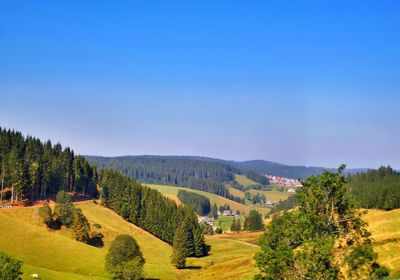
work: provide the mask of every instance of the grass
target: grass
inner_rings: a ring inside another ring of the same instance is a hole
[[[390,211],[376,210],[369,210],[367,215],[364,216],[364,220],[369,223],[369,229],[372,234],[372,238],[374,239],[374,250],[378,255],[378,259],[381,264],[387,266],[391,271],[390,276],[394,278],[400,278],[400,209]]]
[[[257,193],[264,194],[266,197],[266,199],[276,202],[278,202],[281,200],[286,200],[289,196],[294,195],[286,192],[274,191],[256,190],[252,189],[248,191],[250,192],[252,196],[256,195]]]
[[[206,242],[212,246],[211,254],[205,258],[193,259],[188,259],[188,265],[195,269],[189,269],[177,270],[170,264],[171,246],[153,236],[147,232],[124,220],[112,211],[90,201],[77,203],[91,224],[101,224],[101,229],[92,229],[104,234],[104,248],[97,248],[72,240],[72,232],[69,228],[58,231],[50,231],[40,224],[36,207],[0,209],[0,251],[3,251],[24,262],[23,270],[24,272],[23,279],[30,279],[30,274],[38,273],[42,279],[58,279],[62,280],[73,279],[87,279],[91,280],[110,279],[104,268],[104,259],[112,240],[119,234],[131,234],[137,241],[146,261],[144,272],[145,278],[168,279],[207,279],[211,278],[218,279],[251,279],[256,270],[252,258],[257,249],[247,244],[206,236]]]
[[[147,232],[127,222],[112,211],[90,201],[86,201],[78,204],[92,225],[96,223],[101,225],[101,229],[96,229],[104,234],[104,248],[96,248],[73,240],[71,230],[65,229],[56,232],[48,230],[38,221],[37,207],[0,209],[0,250],[24,261],[23,272],[23,279],[30,280],[30,274],[38,272],[42,279],[57,279],[61,280],[78,279],[100,280],[110,278],[104,268],[104,258],[111,242],[118,233],[131,234],[137,241],[146,261],[144,272],[146,278],[173,279],[251,279],[257,271],[254,265],[253,255],[259,250],[255,245],[262,232],[225,233],[220,235],[206,236],[206,242],[211,245],[212,249],[209,256],[197,259],[189,258],[187,264],[192,268],[179,270],[170,265],[171,246],[163,242]],[[364,218],[369,224],[369,228],[374,239],[374,249],[378,254],[379,262],[391,269],[391,278],[400,277],[400,213],[399,209],[391,211],[370,210]],[[221,221],[229,228],[233,217],[220,217]]]
[[[236,197],[242,198],[246,197],[245,196],[244,192],[233,187],[228,185],[227,187],[229,191],[229,193]]]
[[[158,185],[153,185],[147,184],[147,186],[151,188],[156,189],[164,195],[174,200],[180,200],[177,198],[177,194],[179,190],[183,190],[193,192],[208,197],[210,200],[212,206],[214,203],[218,206],[226,204],[228,204],[231,209],[236,211],[238,210],[242,213],[248,213],[249,211],[249,207],[240,203],[233,201],[218,195],[202,191],[184,188],[174,186]]]
[[[216,226],[221,228],[224,232],[229,231],[232,223],[234,219],[234,217],[230,216],[219,216],[217,221],[219,222],[215,223]]]
[[[245,175],[241,175],[235,174],[235,181],[239,184],[245,187],[251,186],[260,185],[260,184],[246,177]]]
[[[217,235],[215,235],[215,238],[229,239],[247,243],[255,245],[258,245],[258,241],[263,232],[264,231],[259,231],[255,232],[249,232],[229,233],[225,233]]]
[[[25,262],[24,269],[24,277],[33,273],[41,273],[42,279],[59,279],[57,277],[68,279],[78,279],[83,277],[86,279],[107,279],[107,274],[104,270],[104,259],[106,251],[77,242],[66,236],[48,230],[43,226],[37,226],[37,207],[26,208],[4,209],[0,210],[0,250],[5,252]],[[27,216],[31,218],[31,223],[26,221]]]
[[[252,279],[257,272],[253,258],[254,254],[258,251],[257,247],[250,244],[240,243],[233,240],[222,239],[215,236],[206,236],[206,242],[211,245],[211,251],[209,256],[199,259],[189,259],[187,264],[194,267],[201,266],[202,268],[198,270],[187,271],[183,279]]]

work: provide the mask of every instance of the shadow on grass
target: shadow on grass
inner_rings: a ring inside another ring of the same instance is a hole
[[[189,270],[197,270],[201,269],[201,266],[186,266],[186,267],[182,269],[186,270],[184,269]]]

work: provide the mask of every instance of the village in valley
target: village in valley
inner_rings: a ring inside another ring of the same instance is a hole
[[[274,186],[274,189],[279,189],[279,192],[290,194],[295,194],[302,185],[301,179],[296,179],[288,178],[281,176],[265,174],[264,176],[269,180],[270,186]],[[261,194],[257,192],[256,197],[258,197],[258,203],[253,202],[255,196],[251,197],[249,192],[245,192],[246,198],[250,201],[255,205],[259,205],[259,207],[272,208],[276,206],[280,201],[273,200],[268,198],[268,195]],[[234,219],[240,219],[240,211],[236,211],[229,209],[220,209],[216,212],[218,217],[222,217]],[[215,218],[210,215],[208,216],[198,216],[198,223],[211,226],[215,229],[219,224],[218,218]]]

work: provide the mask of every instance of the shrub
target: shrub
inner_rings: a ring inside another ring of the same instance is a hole
[[[23,263],[21,261],[14,259],[6,254],[2,252],[0,252],[0,279],[5,280],[17,280],[21,279],[22,271],[21,271]]]

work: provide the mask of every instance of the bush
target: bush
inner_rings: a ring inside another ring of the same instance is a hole
[[[73,219],[74,235],[74,239],[81,242],[88,242],[89,238],[90,226],[87,219],[83,214],[80,208],[76,208],[73,213]]]
[[[144,259],[135,239],[128,235],[118,235],[114,240],[111,245],[109,251],[106,256],[106,260],[105,265],[107,271],[113,274],[113,279],[140,279],[142,272],[144,263]]]
[[[93,223],[93,227],[97,229],[99,229],[103,227],[99,224],[95,223],[94,225]]]
[[[49,203],[46,203],[38,209],[39,213],[39,216],[42,223],[46,224],[47,227],[52,227],[53,223],[53,216],[52,211],[48,204]]]
[[[56,205],[54,209],[54,215],[55,219],[59,221],[63,225],[69,227],[73,222],[73,207],[72,203],[71,198],[67,193],[63,191],[59,191],[57,194],[56,199]]]
[[[23,274],[21,270],[22,268],[23,262],[20,261],[13,258],[2,252],[0,252],[0,279],[5,280],[17,280],[21,279],[21,275]]]
[[[219,227],[217,227],[215,231],[216,234],[221,234],[222,233],[222,229]]]

